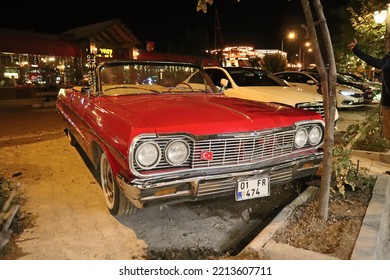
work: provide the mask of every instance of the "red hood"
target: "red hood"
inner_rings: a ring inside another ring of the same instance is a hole
[[[126,123],[128,117],[134,126],[154,128],[156,133],[184,132],[196,135],[203,135],[220,133],[239,132],[243,132],[288,126],[297,121],[314,119],[323,120],[319,114],[288,107],[281,106],[269,103],[263,103],[240,99],[227,97],[223,95],[198,95],[200,94],[176,95],[171,95],[123,96],[106,98],[113,103],[106,103],[108,112],[111,106],[120,106],[123,110],[121,117]],[[117,117],[119,110],[115,110]]]

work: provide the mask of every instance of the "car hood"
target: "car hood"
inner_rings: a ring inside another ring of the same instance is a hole
[[[223,95],[184,94],[176,95],[153,95],[131,96],[107,97],[107,102],[105,110],[110,111],[121,118],[123,122],[132,124],[134,130],[137,126],[139,129],[154,128],[156,133],[164,133],[185,132],[197,135],[238,132],[243,132],[290,126],[298,121],[314,119],[322,120],[321,116],[316,113],[270,103],[264,103],[234,98],[229,98]]]
[[[336,90],[350,91],[355,93],[362,94],[363,96],[363,91],[355,87],[349,85],[343,84],[337,84],[336,86]]]
[[[259,87],[253,86],[255,87],[238,87],[233,89],[229,89],[225,90],[224,94],[231,97],[235,97],[253,100],[269,102],[275,102],[289,105],[294,106],[299,103],[312,102],[323,102],[323,97],[319,94],[314,94],[311,92],[305,91],[298,87],[268,86],[263,86]]]

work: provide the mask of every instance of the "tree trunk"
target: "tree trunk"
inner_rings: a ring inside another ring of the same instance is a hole
[[[323,95],[325,115],[325,124],[326,128],[325,132],[324,155],[322,166],[322,171],[319,201],[318,214],[320,218],[325,222],[328,218],[329,198],[332,170],[333,153],[334,137],[334,127],[336,104],[335,92],[336,90],[336,67],[330,35],[320,0],[313,0],[314,6],[317,14],[318,20],[314,22],[309,2],[308,0],[301,0],[301,4],[305,15],[307,26],[307,30],[311,43],[314,47],[314,53],[315,61],[321,80],[321,91]],[[319,25],[325,49],[324,59],[317,36],[316,25]]]

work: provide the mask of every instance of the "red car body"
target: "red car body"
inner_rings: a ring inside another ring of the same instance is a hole
[[[324,123],[320,114],[291,107],[227,97],[219,92],[201,68],[185,63],[127,61],[123,62],[108,62],[98,66],[90,88],[61,89],[57,99],[57,109],[67,124],[66,131],[72,145],[80,145],[96,168],[100,171],[102,187],[109,210],[114,215],[127,214],[151,204],[196,200],[236,194],[237,200],[255,198],[271,194],[266,189],[273,185],[310,177],[316,173],[323,156],[322,148],[324,131]],[[263,181],[267,185],[261,190],[251,187],[252,192],[265,191],[265,194],[243,194],[245,198],[237,197],[243,195],[237,189],[239,182],[253,182]],[[167,88],[159,84],[164,69],[170,69],[179,81]],[[108,83],[103,77],[115,67],[122,69],[126,75],[121,74],[120,82]],[[139,71],[135,82],[121,76],[128,76],[129,66],[132,70]],[[189,68],[190,73],[184,83],[182,79]],[[307,138],[305,143],[300,137]]]

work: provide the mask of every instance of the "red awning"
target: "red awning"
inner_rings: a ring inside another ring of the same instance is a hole
[[[21,36],[10,34],[0,34],[0,52],[9,52],[23,54],[50,55],[54,56],[73,57],[82,57],[81,49],[75,44],[71,42],[42,37],[42,38],[35,37]]]

